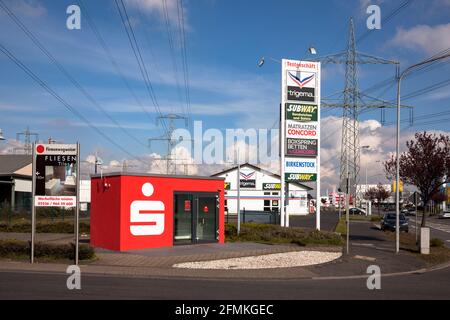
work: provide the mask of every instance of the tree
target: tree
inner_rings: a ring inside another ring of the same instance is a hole
[[[420,193],[425,207],[435,194],[439,193],[441,185],[447,183],[450,176],[450,137],[442,134],[438,135],[424,132],[415,134],[415,140],[406,141],[407,151],[400,155],[400,175],[401,179],[404,183],[416,186]],[[396,156],[391,154],[391,158],[384,163],[386,176],[389,180],[393,180],[396,175]],[[426,212],[423,212],[421,226],[425,228],[426,222]]]
[[[377,200],[378,210],[378,215],[380,215],[380,209],[381,203],[385,200],[390,197],[390,192],[380,183],[376,186],[378,187],[370,188],[368,189],[365,194],[365,198],[371,201]]]

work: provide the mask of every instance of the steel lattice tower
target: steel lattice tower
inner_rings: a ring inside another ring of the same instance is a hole
[[[342,131],[341,149],[340,160],[340,187],[342,191],[346,190],[347,174],[347,162],[350,181],[350,193],[356,196],[356,187],[359,183],[360,159],[359,126],[359,116],[361,112],[370,109],[381,109],[383,118],[385,108],[396,108],[396,105],[388,101],[371,97],[363,92],[359,91],[357,77],[357,67],[361,64],[393,64],[399,67],[398,62],[381,58],[357,51],[356,47],[355,32],[353,19],[350,19],[348,40],[346,50],[335,54],[325,56],[314,60],[319,61],[323,64],[345,64],[345,86],[343,91],[341,92],[342,100],[334,99],[321,99],[321,107],[336,108],[343,108]],[[401,106],[409,108],[412,113],[412,107],[403,105]]]
[[[359,127],[358,116],[359,112],[358,105],[359,96],[357,78],[356,47],[353,20],[350,20],[350,26],[347,50],[345,78],[345,87],[343,93],[344,98],[342,126],[342,133],[340,167],[340,185],[342,190],[346,189],[347,170],[352,185],[358,185],[360,159],[359,136]]]

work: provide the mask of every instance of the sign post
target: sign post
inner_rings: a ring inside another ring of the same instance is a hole
[[[75,144],[33,144],[32,201],[31,263],[34,262],[35,233],[36,221],[36,207],[52,207],[75,208],[75,222],[74,226],[75,240],[75,264],[78,264],[79,226],[79,197],[80,175],[80,148],[79,143]]]
[[[33,147],[32,156],[33,160],[32,161],[32,215],[31,246],[30,261],[33,265],[34,261],[34,257],[35,237],[36,215],[35,206],[35,200],[36,178],[36,160],[35,143],[33,143],[32,146]]]
[[[280,132],[281,140],[280,144],[281,192],[281,226],[289,227],[289,215],[286,210],[286,182],[316,182],[316,229],[320,230],[320,105],[320,62],[290,60],[282,59],[281,77],[282,81],[281,90],[281,115]]]
[[[80,205],[79,203],[80,195],[79,197],[80,191],[80,145],[78,141],[77,143],[77,161],[76,166],[77,164],[76,175],[76,207],[75,232],[75,265],[78,265],[79,259],[79,209]]]

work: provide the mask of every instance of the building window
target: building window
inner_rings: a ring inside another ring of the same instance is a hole
[[[270,195],[270,192],[264,192],[264,195]]]
[[[272,192],[272,195],[278,196],[279,194],[279,192]]]

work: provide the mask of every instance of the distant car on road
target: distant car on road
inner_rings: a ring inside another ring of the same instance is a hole
[[[438,218],[441,219],[445,219],[450,218],[450,211],[444,211],[443,213],[439,214]]]
[[[416,213],[415,208],[405,208],[401,210],[401,213],[407,216],[412,216],[416,215]]]
[[[389,214],[385,214],[381,221],[381,230],[388,230],[395,231],[396,227],[396,214],[394,213],[387,213]],[[404,214],[400,214],[399,217],[399,223],[400,231],[410,232],[409,231],[408,220],[405,216]]]
[[[354,207],[349,209],[349,214],[356,215],[354,214],[361,215],[366,215],[366,211],[363,209]]]

